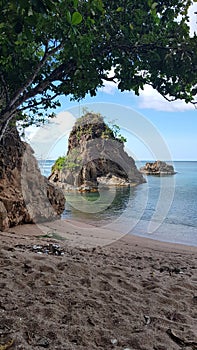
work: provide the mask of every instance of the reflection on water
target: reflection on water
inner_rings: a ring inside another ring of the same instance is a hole
[[[66,206],[65,211],[63,214],[63,218],[72,218],[72,219],[90,223],[97,226],[101,226],[104,224],[108,224],[112,222],[124,213],[129,204],[130,201],[134,200],[136,193],[136,188],[134,187],[129,188],[129,187],[102,189],[98,192],[92,193],[70,193],[72,192],[66,194]]]
[[[141,218],[147,205],[148,193],[148,188],[147,184],[142,184],[135,187],[119,187],[106,190],[101,189],[98,193],[66,193],[66,207],[62,219],[72,219],[76,221],[84,222],[92,225],[120,232],[125,234],[129,232],[134,228]]]
[[[100,227],[105,227],[123,232],[131,232],[139,235],[146,236],[146,233],[150,237],[147,227],[151,221],[162,223],[161,217],[165,211],[164,224],[155,231],[155,234],[151,234],[151,238],[197,245],[197,204],[196,200],[197,196],[197,162],[175,162],[176,175],[162,178],[151,176],[147,177],[147,182],[136,187],[126,188],[112,188],[107,191],[101,191],[98,193],[86,193],[82,194],[66,193],[67,203],[63,218],[68,219],[72,219],[84,222]],[[168,204],[168,212],[166,212],[166,201],[173,195],[173,200],[170,206]],[[51,167],[52,161],[48,161],[46,166]],[[163,190],[163,194],[161,198],[161,190]],[[160,202],[159,208],[158,201]]]

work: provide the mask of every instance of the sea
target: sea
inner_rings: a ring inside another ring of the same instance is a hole
[[[176,161],[172,163],[177,174],[169,176],[145,176],[146,183],[134,187],[126,188],[114,188],[107,190],[99,189],[99,193],[84,193],[82,194],[70,192],[66,194],[66,205],[64,213],[62,215],[62,220],[67,219],[87,223],[92,225],[117,231],[127,234],[127,233],[158,240],[160,241],[178,243],[188,245],[197,246],[197,161]],[[39,164],[42,174],[49,177],[54,160],[41,160]],[[135,165],[139,168],[144,165],[147,161],[137,161]]]

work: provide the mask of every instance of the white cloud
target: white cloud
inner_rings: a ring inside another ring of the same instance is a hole
[[[189,110],[194,110],[194,105],[190,103],[186,103],[182,100],[178,100],[170,102],[165,99],[159,92],[148,85],[144,85],[144,90],[140,90],[140,95],[135,97],[134,92],[130,91],[126,91],[122,93],[126,94],[124,93],[130,93],[136,100],[136,102],[139,108],[144,109],[153,109],[159,111],[176,112],[178,111],[183,112]],[[107,94],[114,95],[117,90],[118,92],[117,84],[116,84],[112,82],[106,82],[104,87],[100,90],[103,92]]]
[[[182,100],[178,100],[170,102],[165,99],[159,92],[148,85],[144,85],[144,90],[140,90],[140,95],[135,97],[134,92],[130,91],[126,91],[122,93],[126,94],[124,93],[130,93],[136,100],[136,102],[139,108],[144,109],[151,109],[159,111],[176,112],[178,111],[183,112],[189,110],[194,110],[194,105],[190,103],[186,103]],[[103,92],[107,94],[114,95],[117,90],[118,92],[117,84],[116,84],[112,82],[106,82],[104,87],[100,90]]]
[[[64,137],[65,138],[70,132],[77,118],[68,111],[63,111],[58,113],[56,117],[47,124],[41,127],[37,128],[35,133],[35,129],[30,129],[28,134],[29,142],[33,149],[37,158],[40,159],[50,159],[49,155],[53,150],[58,142]]]
[[[118,88],[117,87],[117,83],[112,82],[108,81],[104,81],[104,85],[101,89],[101,91],[107,94],[114,95]]]
[[[197,14],[194,13],[197,12],[197,3],[193,3],[190,7],[188,12],[190,20],[189,21],[190,31],[190,35],[193,36],[195,31],[196,34],[197,30]]]
[[[193,110],[194,106],[190,103],[186,104],[184,101],[180,100],[172,101],[174,102],[169,102],[150,86],[149,85],[145,85],[144,90],[141,90],[140,95],[138,98],[138,106],[139,108],[148,109],[152,109],[160,111],[164,111],[173,112],[180,111]]]
[[[115,93],[118,89],[118,83],[117,79],[114,81],[109,81],[103,80],[104,85],[101,89],[101,91],[107,94],[114,95]],[[114,74],[115,68],[116,67],[112,67],[110,71],[108,72],[107,73],[108,78],[113,78],[115,73]]]

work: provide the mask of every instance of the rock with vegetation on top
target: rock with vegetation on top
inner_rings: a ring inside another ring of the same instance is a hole
[[[176,173],[173,166],[166,163],[166,162],[157,160],[159,161],[152,162],[148,162],[141,168],[140,169],[141,172],[147,175],[156,175],[160,176],[165,175],[172,175],[176,174]]]
[[[16,225],[26,223],[33,223],[55,219],[57,219],[64,209],[65,199],[62,191],[49,182],[48,179],[41,175],[37,162],[33,154],[33,151],[29,145],[21,141],[17,132],[14,128],[10,133],[5,136],[0,145],[0,231]]]
[[[124,150],[124,138],[119,132],[119,128],[116,124],[111,128],[105,123],[101,115],[87,112],[84,116],[77,120],[70,134],[68,142],[68,151],[66,156],[58,158],[52,169],[52,173],[49,178],[50,182],[57,184],[61,188],[65,190],[92,191],[97,191],[99,186],[107,187],[114,186],[127,186],[140,184],[146,181],[138,170],[133,159]]]

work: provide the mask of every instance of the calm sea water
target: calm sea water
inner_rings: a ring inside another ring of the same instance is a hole
[[[66,208],[62,218],[78,220],[104,228],[107,228],[127,233],[131,233],[164,241],[174,242],[197,246],[197,161],[187,162],[180,161],[173,164],[177,174],[172,176],[157,177],[153,176],[146,177],[147,183],[132,188],[112,189],[108,191],[100,191],[99,194],[95,193],[87,194],[78,194],[68,193],[66,197]],[[48,160],[39,163],[43,175],[48,176],[54,161]],[[137,166],[141,166],[146,162],[140,162]]]

